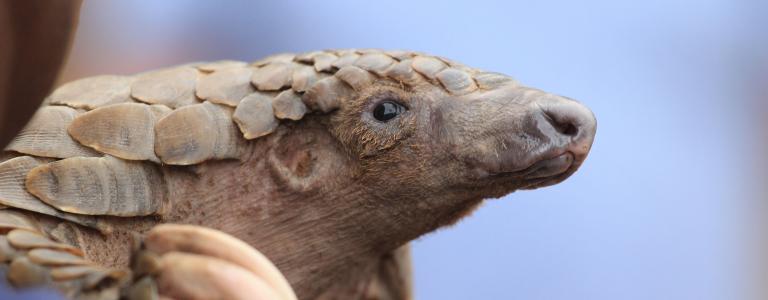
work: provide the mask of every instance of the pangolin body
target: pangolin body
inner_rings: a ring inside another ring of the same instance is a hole
[[[334,111],[348,98],[380,78],[386,78],[405,86],[427,84],[442,88],[452,96],[514,84],[509,77],[473,69],[443,58],[407,51],[353,50],[329,51],[298,54],[280,54],[254,62],[223,61],[190,64],[129,76],[106,75],[82,79],[65,84],[52,93],[27,126],[6,149],[6,156],[0,164],[0,267],[11,285],[18,287],[45,285],[58,287],[68,298],[115,299],[126,294],[132,280],[126,270],[106,268],[95,264],[81,246],[83,230],[96,229],[106,236],[122,230],[114,226],[132,218],[161,218],[174,209],[166,169],[193,166],[211,160],[237,160],[246,153],[250,143],[275,131],[281,123],[298,121],[308,114],[322,114]]]

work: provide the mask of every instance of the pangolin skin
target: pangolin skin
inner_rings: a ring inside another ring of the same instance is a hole
[[[271,56],[255,62],[222,61],[190,64],[129,76],[105,75],[72,81],[53,92],[23,131],[8,145],[0,169],[0,260],[11,284],[18,287],[54,285],[71,298],[95,297],[114,300],[137,280],[126,273],[133,237],[161,223],[194,224],[218,229],[237,237],[264,253],[287,277],[300,299],[408,299],[410,294],[407,242],[458,220],[485,199],[500,197],[519,189],[532,189],[559,183],[577,170],[590,150],[597,125],[591,111],[575,101],[521,85],[505,75],[477,70],[444,58],[415,52],[366,49],[362,50],[333,50]]]

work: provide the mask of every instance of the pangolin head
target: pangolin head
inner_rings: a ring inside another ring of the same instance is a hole
[[[521,85],[507,75],[474,69],[441,57],[405,51],[345,51],[334,52],[339,56],[333,77],[324,84],[317,85],[303,95],[303,99],[313,110],[327,112],[324,117],[329,130],[342,146],[355,170],[354,180],[362,182],[384,201],[398,201],[403,200],[429,202],[429,207],[439,206],[443,203],[462,203],[466,200],[500,197],[519,189],[532,189],[556,184],[571,176],[586,159],[596,133],[596,121],[592,112],[577,101]],[[346,56],[351,58],[347,64],[339,63]]]

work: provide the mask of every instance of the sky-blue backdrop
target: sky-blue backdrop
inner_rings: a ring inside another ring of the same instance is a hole
[[[756,123],[760,85],[765,83],[766,34],[765,5],[755,1],[713,0],[665,1],[649,0],[628,2],[614,1],[297,1],[142,1],[86,1],[78,39],[66,74],[69,78],[104,73],[131,73],[175,63],[223,58],[250,60],[275,52],[354,47],[404,48],[424,51],[458,60],[469,65],[513,75],[523,83],[583,101],[594,110],[600,124],[592,154],[580,172],[560,186],[519,193],[486,203],[479,211],[456,226],[425,237],[414,243],[416,299],[432,299],[661,300],[665,299],[730,300],[751,298],[753,257],[757,196],[750,192],[757,182],[751,174],[758,145]]]

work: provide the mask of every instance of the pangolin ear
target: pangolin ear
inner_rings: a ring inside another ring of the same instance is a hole
[[[273,143],[267,154],[267,162],[274,177],[295,191],[307,191],[328,185],[328,180],[332,178],[340,178],[349,168],[349,160],[335,139],[324,128],[296,127],[276,131]]]

